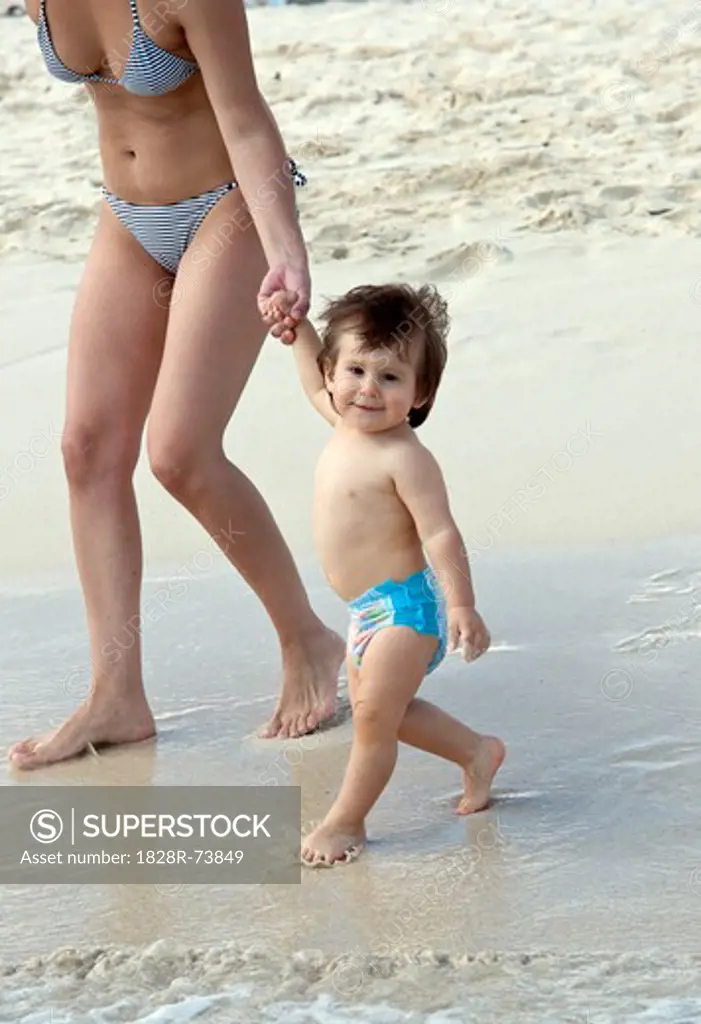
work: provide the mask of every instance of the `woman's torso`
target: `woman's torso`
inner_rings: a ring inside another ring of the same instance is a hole
[[[97,114],[104,183],[109,190],[133,203],[168,203],[201,193],[233,179],[233,170],[200,73],[177,19],[184,0],[69,0],[44,0],[42,25],[42,0],[26,0],[27,13],[39,26],[39,40],[50,67],[67,78],[71,71],[122,80],[126,85],[88,79],[85,83],[93,98]],[[170,61],[167,54],[175,54],[181,61]],[[147,95],[138,94],[145,89],[153,90]]]

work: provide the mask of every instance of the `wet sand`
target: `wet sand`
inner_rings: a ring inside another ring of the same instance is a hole
[[[641,983],[648,961],[649,987],[658,976],[655,958],[669,961],[671,977],[694,952],[701,890],[701,828],[695,809],[701,766],[696,730],[701,706],[695,683],[701,618],[701,538],[568,553],[533,550],[485,554],[478,573],[483,609],[494,631],[494,651],[470,668],[450,659],[425,686],[425,694],[480,729],[495,730],[510,747],[489,809],[467,820],[451,816],[450,803],[460,787],[456,772],[418,752],[403,750],[395,778],[373,814],[366,856],[346,869],[304,873],[300,886],[33,886],[4,888],[0,962],[22,966],[6,983],[34,990],[83,977],[96,1007],[109,1006],[124,990],[124,966],[98,950],[131,949],[140,985],[146,969],[178,978],[194,992],[222,995],[227,985],[248,976],[257,982],[246,1012],[287,992],[319,996],[351,1005],[381,996],[381,975],[393,1006],[426,1011],[446,985],[455,989],[456,1007],[471,993],[479,963],[488,977],[519,970],[535,998],[555,972],[570,999],[600,971],[613,978],[608,993]],[[269,636],[251,597],[227,576],[213,574],[193,580],[181,604],[146,631],[148,682],[161,734],[158,742],[3,781],[10,785],[154,785],[253,784],[302,785],[305,824],[323,815],[342,774],[350,738],[347,724],[304,741],[262,743],[251,734],[271,705],[270,684],[276,669]],[[11,638],[0,663],[2,689],[9,697],[0,720],[0,741],[11,739],[20,720],[29,729],[65,714],[80,693],[72,675],[85,650],[76,594],[57,591],[44,595],[18,593],[0,604],[3,634]],[[410,1002],[403,979],[408,958],[422,952],[427,961],[416,977],[424,994]],[[305,574],[320,608],[335,625],[343,619],[310,568]],[[65,693],[45,681],[46,666],[52,663],[67,682]],[[205,951],[228,962],[227,971],[199,962]],[[246,624],[244,647],[232,637],[231,621]],[[496,1001],[503,980],[485,991]],[[96,956],[102,965],[94,976],[89,973]]]

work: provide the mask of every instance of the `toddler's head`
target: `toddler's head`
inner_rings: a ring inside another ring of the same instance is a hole
[[[390,429],[407,421],[414,429],[425,421],[433,405],[447,358],[446,340],[449,324],[446,302],[434,288],[427,285],[414,289],[404,284],[360,286],[329,302],[321,313],[323,346],[318,362],[336,411],[363,432],[374,432]]]

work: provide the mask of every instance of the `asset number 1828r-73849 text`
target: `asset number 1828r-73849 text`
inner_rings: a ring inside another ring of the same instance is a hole
[[[157,850],[137,851],[136,860],[139,865],[160,865],[193,863],[198,864],[240,864],[244,855],[242,850],[195,850],[189,852],[184,850]]]

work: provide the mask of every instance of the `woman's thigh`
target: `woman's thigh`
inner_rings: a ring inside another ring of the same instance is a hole
[[[135,461],[159,369],[167,326],[168,312],[158,287],[164,272],[142,249],[105,205],[100,212],[97,229],[86,263],[73,310],[68,350],[67,401],[64,447],[69,458],[82,463],[107,454],[105,449],[113,449],[113,457],[123,459],[132,454]]]
[[[248,222],[239,191],[228,193],[208,215],[183,258],[175,281],[165,347],[149,421],[149,449],[153,460],[168,463],[170,453],[181,465],[189,453],[198,459],[218,445],[256,361],[268,330],[257,307],[257,295],[267,266],[255,228],[237,226]]]

